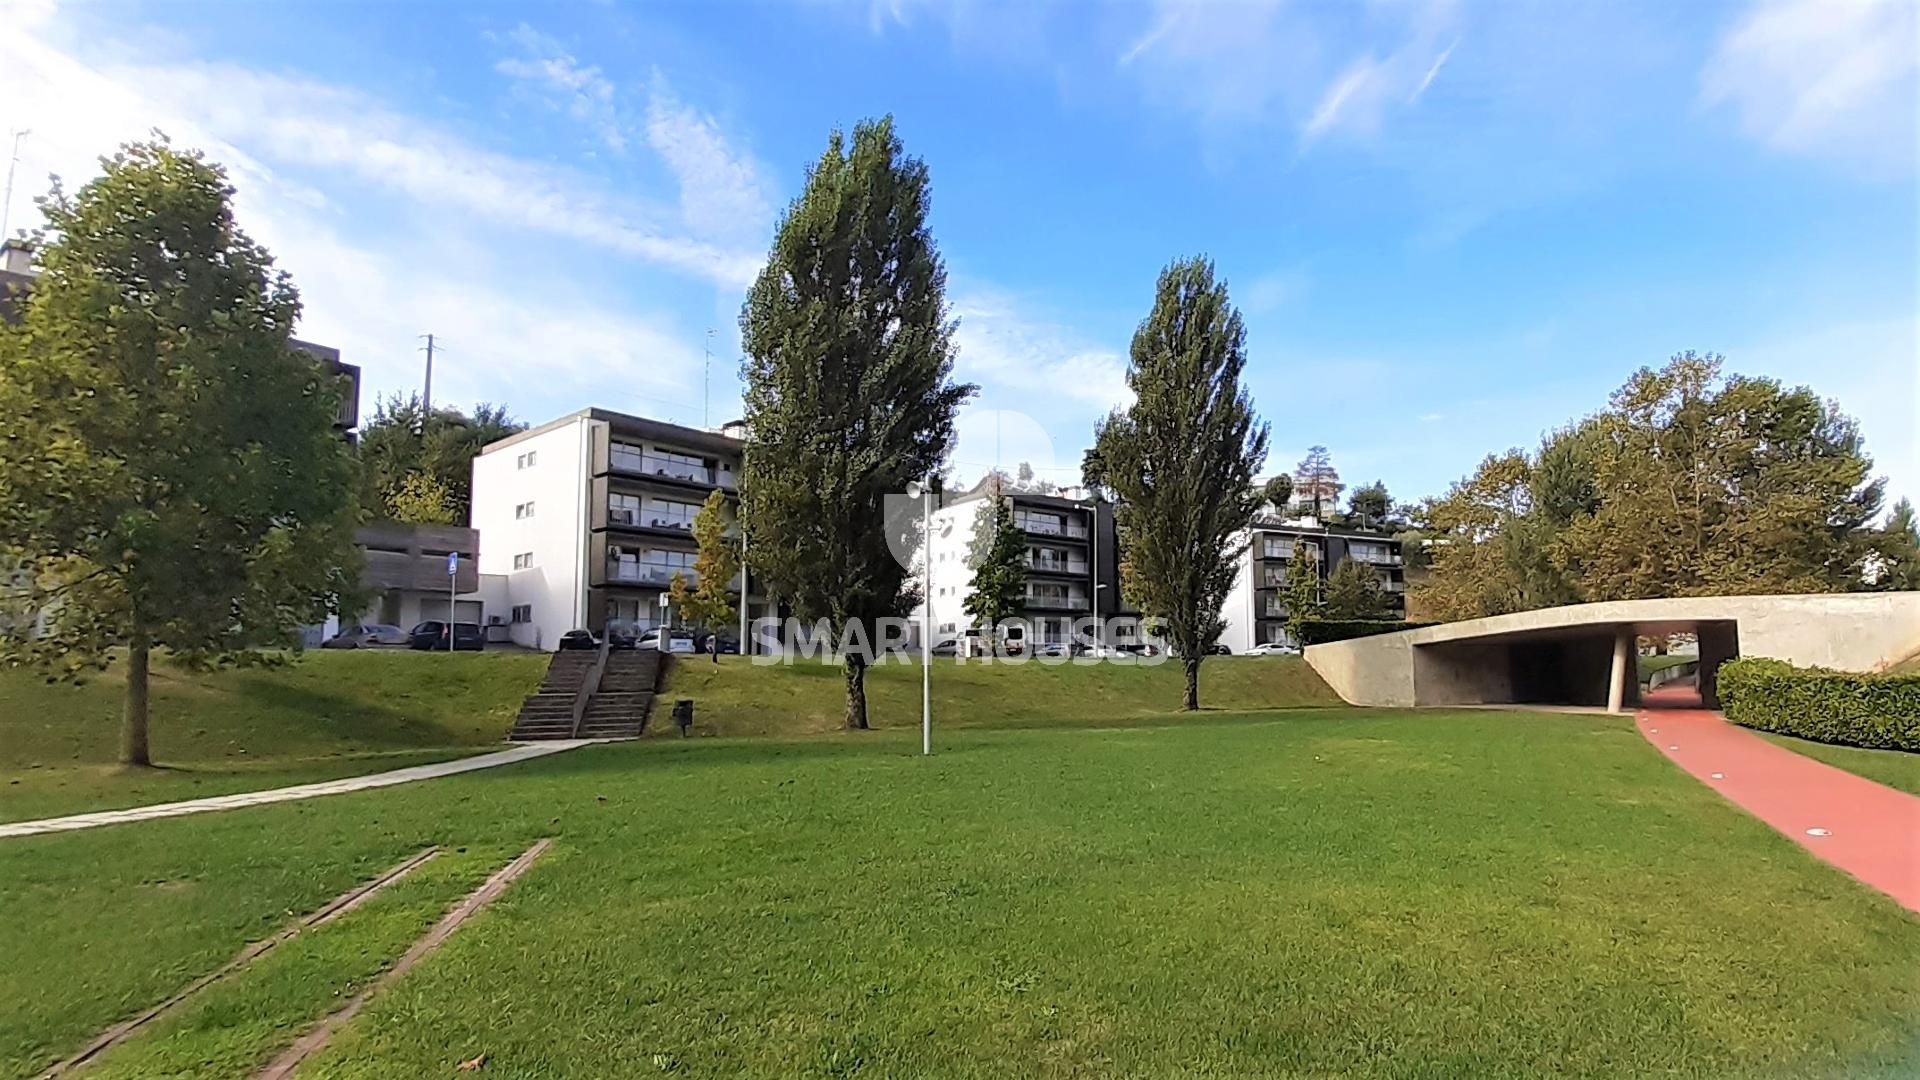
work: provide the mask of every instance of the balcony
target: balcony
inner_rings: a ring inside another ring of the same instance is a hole
[[[1025,605],[1030,608],[1050,610],[1085,610],[1089,608],[1087,598],[1083,595],[1054,596],[1029,594],[1025,599]]]
[[[618,527],[643,528],[665,530],[691,534],[693,523],[674,518],[666,518],[640,511],[626,509],[608,508],[608,525]]]
[[[1384,580],[1381,584],[1382,591],[1392,594],[1400,594],[1405,592],[1407,588],[1406,582],[1395,580]]]
[[[1357,562],[1381,566],[1397,566],[1403,564],[1403,557],[1398,554],[1382,552],[1374,552],[1356,551],[1349,554]]]
[[[1270,602],[1260,607],[1258,617],[1273,619],[1282,619],[1287,617],[1287,607],[1283,604]]]
[[[1086,526],[1073,523],[1063,523],[1037,519],[1025,519],[1016,517],[1015,523],[1018,528],[1032,535],[1061,537],[1084,540],[1089,535]]]
[[[607,581],[615,583],[647,586],[668,587],[676,576],[683,578],[688,586],[696,585],[699,576],[693,569],[627,561],[610,561],[607,568]]]
[[[1032,571],[1046,573],[1084,575],[1089,572],[1089,564],[1083,560],[1035,558],[1031,557],[1027,561],[1027,568]]]
[[[616,445],[609,450],[608,466],[610,470],[622,474],[711,487],[716,486],[731,490],[736,485],[736,470],[724,461],[716,467],[692,464]]]

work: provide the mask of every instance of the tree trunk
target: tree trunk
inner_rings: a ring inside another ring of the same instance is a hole
[[[151,766],[148,734],[149,663],[150,645],[143,633],[135,633],[129,647],[123,719],[122,763],[131,766]]]
[[[1201,658],[1196,656],[1184,658],[1185,686],[1183,704],[1183,710],[1192,711],[1199,709],[1198,682]]]
[[[846,690],[846,704],[845,727],[850,730],[865,730],[869,728],[864,683],[865,659],[857,656],[848,655],[844,663]]]

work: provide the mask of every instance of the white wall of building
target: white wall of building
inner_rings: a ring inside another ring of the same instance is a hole
[[[978,515],[990,513],[990,501],[982,498],[936,509],[932,516],[932,537],[926,551],[932,558],[931,620],[933,627],[933,641],[937,643],[964,633],[971,623],[971,618],[963,609],[971,590],[972,570],[968,565],[968,551]]]
[[[480,566],[485,594],[487,576],[497,576],[505,584],[492,587],[505,595],[488,609],[512,621],[515,607],[531,608],[527,621],[511,623],[510,636],[515,643],[532,648],[553,649],[561,633],[585,624],[588,508],[592,426],[599,423],[582,416],[574,421],[478,455],[474,460],[471,525],[480,532]],[[531,556],[531,566],[516,566],[516,556]]]
[[[1258,598],[1254,580],[1257,551],[1252,544],[1239,560],[1233,585],[1222,605],[1221,614],[1226,626],[1219,640],[1235,654],[1243,654],[1258,643],[1258,627],[1256,609]],[[1238,539],[1245,539],[1248,534],[1243,533]]]

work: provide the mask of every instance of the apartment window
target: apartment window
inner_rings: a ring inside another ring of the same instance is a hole
[[[644,519],[649,526],[663,528],[670,528],[691,531],[695,517],[702,508],[698,505],[660,499],[654,499],[647,503]]]
[[[641,465],[643,471],[656,474],[661,474],[704,483],[710,482],[711,472],[707,460],[695,455],[662,449],[655,447],[644,452]]]
[[[511,608],[510,621],[516,624],[531,623],[532,607],[529,603],[525,605],[516,605]]]
[[[625,443],[615,442],[610,445],[610,458],[612,466],[617,469],[633,472],[643,471],[644,452],[640,447]]]
[[[642,520],[643,508],[643,500],[638,496],[614,493],[609,495],[609,522],[615,524],[636,525]]]
[[[690,569],[695,565],[696,553],[691,552],[650,549],[643,553],[642,561],[650,565],[669,567],[677,569]]]
[[[526,519],[534,516],[534,501],[529,501],[515,506],[515,515],[516,519]]]
[[[527,552],[514,555],[513,560],[513,569],[518,570],[531,568],[534,564],[534,556],[532,552]]]
[[[1295,541],[1290,538],[1275,537],[1269,536],[1264,539],[1264,557],[1271,559],[1291,559],[1294,553]]]
[[[516,468],[523,470],[537,464],[537,451],[528,451],[517,456],[516,461]]]

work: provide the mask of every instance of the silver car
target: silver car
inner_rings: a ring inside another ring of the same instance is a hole
[[[320,644],[322,649],[353,649],[365,647],[401,647],[409,644],[409,636],[401,627],[388,624],[364,624],[343,629],[333,637]]]

